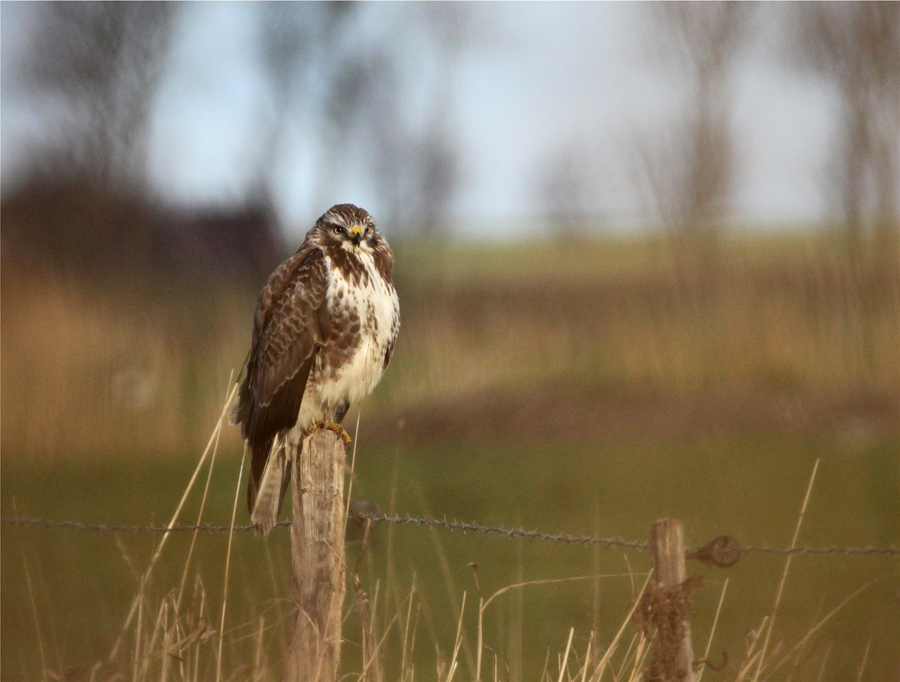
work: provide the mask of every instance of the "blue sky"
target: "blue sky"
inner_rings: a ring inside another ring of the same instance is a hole
[[[648,54],[654,37],[646,6],[639,3],[487,3],[470,6],[470,29],[475,35],[457,61],[444,69],[449,122],[460,144],[461,182],[451,213],[460,233],[483,236],[485,224],[502,234],[528,225],[537,230],[543,209],[534,192],[540,162],[562,145],[583,150],[584,164],[591,179],[591,207],[606,218],[609,229],[628,230],[647,224],[649,207],[637,181],[634,142],[663,127],[682,106],[686,88],[676,72]],[[254,46],[258,30],[254,6],[243,3],[197,3],[183,8],[165,78],[153,112],[149,174],[155,190],[170,203],[191,205],[236,202],[244,191],[254,156],[255,132],[265,119],[267,95]],[[838,107],[828,87],[783,64],[782,50],[770,31],[757,31],[757,38],[743,51],[733,79],[734,127],[737,144],[738,173],[732,220],[766,227],[819,220],[827,214],[824,177]],[[16,58],[28,41],[31,6],[2,3],[2,169],[4,183],[13,181],[28,153],[30,140],[43,134],[52,112],[28,95],[15,75]],[[324,195],[316,187],[314,156],[300,120],[283,141],[277,177],[277,207],[288,230],[302,232],[323,209]],[[337,200],[364,204],[377,216],[380,197],[365,177],[348,172],[330,191]],[[435,64],[424,58],[419,63],[415,38],[399,49],[415,96],[419,78],[425,98],[433,91]],[[374,36],[381,21],[395,22],[394,38],[403,37],[402,4],[374,3],[364,8]],[[763,6],[769,27],[778,6]],[[351,150],[348,167],[355,168]]]

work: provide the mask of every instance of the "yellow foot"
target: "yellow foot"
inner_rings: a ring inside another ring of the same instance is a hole
[[[333,431],[339,435],[344,440],[345,444],[351,443],[352,439],[346,431],[340,424],[329,419],[322,422],[314,424],[305,432],[307,436],[311,435],[320,429],[325,429]]]

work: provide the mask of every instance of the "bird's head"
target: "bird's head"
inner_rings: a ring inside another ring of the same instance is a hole
[[[330,209],[317,221],[316,228],[320,233],[320,238],[323,243],[341,247],[349,251],[372,251],[377,247],[381,239],[371,215],[363,209],[351,204],[337,204]]]

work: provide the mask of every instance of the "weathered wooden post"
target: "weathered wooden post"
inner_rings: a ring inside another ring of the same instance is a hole
[[[686,575],[683,526],[679,520],[670,518],[659,519],[653,526],[651,533],[651,545],[654,562],[654,573],[657,587],[662,589],[679,587],[685,583]],[[677,629],[680,636],[674,658],[676,673],[675,678],[685,682],[694,682],[696,678],[693,666],[694,657],[689,622],[686,617]]]
[[[343,494],[344,486],[345,452],[343,439],[332,431],[320,429],[303,440],[301,452],[294,454],[292,485],[292,599],[296,606],[286,669],[286,682],[335,682],[338,676],[340,659],[342,606],[345,593],[344,548],[346,513]]]

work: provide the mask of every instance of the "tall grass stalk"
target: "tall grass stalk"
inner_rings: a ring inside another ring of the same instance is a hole
[[[111,661],[117,658],[125,635],[129,628],[137,610],[142,607],[146,588],[149,582],[152,571],[160,556],[173,527],[177,522],[184,505],[211,450],[218,441],[218,436],[238,387],[235,383],[226,401],[222,411],[205,449],[185,489],[174,513],[167,526],[167,530],[163,535],[140,582],[138,592],[133,601],[128,615],[119,637],[115,644],[109,657]]]
[[[771,614],[754,676],[752,682],[757,682],[765,659],[770,639],[774,626],[778,609],[790,567],[793,555],[788,553],[785,563],[785,567],[780,580]],[[820,459],[816,459],[798,519],[790,547],[791,550],[796,547],[803,520],[805,515],[820,462]]]
[[[848,605],[854,598],[888,575],[883,575],[869,581],[864,584],[855,590],[837,604],[834,608],[811,627],[795,645],[788,649],[779,662],[771,667],[771,674],[775,672],[790,659],[790,657],[799,651],[808,644],[814,635],[828,622]]]
[[[231,529],[229,532],[225,566],[222,605],[220,624],[219,646],[218,648],[216,670],[216,682],[221,682],[221,667],[225,628],[225,623],[227,608],[227,601],[229,582],[229,574],[235,521],[242,483],[242,475],[247,456],[241,458],[241,466],[236,485],[234,502],[231,520]]]
[[[576,628],[572,627],[569,632],[567,643],[560,666],[560,673],[557,682],[563,682],[567,667],[569,657],[572,647],[572,641],[574,634]]]
[[[31,572],[28,563],[24,548],[22,555],[27,583],[29,598],[37,636],[39,653],[40,654],[42,682],[47,682],[47,676],[48,668],[40,622],[31,576]]]
[[[649,584],[652,577],[652,570],[648,575],[629,612],[603,656],[595,669],[592,682],[598,682],[610,661],[612,656],[615,651],[628,623],[631,621],[638,606]]]
[[[726,578],[723,585],[716,612],[703,658],[708,661],[712,643],[714,637],[726,591],[728,586],[728,578]],[[701,682],[702,676],[707,666],[705,663],[698,673],[696,682]]]
[[[856,682],[861,682],[866,666],[872,641],[871,637],[867,642],[863,656],[857,671]]]
[[[211,481],[216,459],[221,433],[221,428],[217,431],[202,497],[197,516],[196,525],[200,526],[206,506]],[[199,532],[199,528],[193,532],[187,556],[182,573],[182,578],[178,590],[178,595],[175,608],[177,613],[179,611],[188,574],[188,570],[194,551]],[[233,371],[229,379],[228,386],[237,386],[232,382],[233,376]],[[230,400],[226,397],[226,406],[230,405]]]

